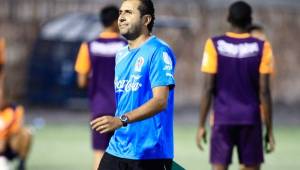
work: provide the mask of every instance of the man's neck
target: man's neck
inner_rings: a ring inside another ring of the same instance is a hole
[[[128,44],[130,49],[138,48],[140,46],[146,41],[148,40],[148,38],[152,35],[150,34],[141,34],[140,36],[133,40],[128,40]]]
[[[102,32],[116,33],[118,33],[118,31],[113,27],[105,27]]]
[[[246,29],[244,29],[236,27],[235,28],[234,26],[230,28],[230,32],[241,34],[244,33],[248,33]]]

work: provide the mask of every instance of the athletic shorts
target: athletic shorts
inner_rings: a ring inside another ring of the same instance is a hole
[[[143,160],[138,160],[126,159],[117,157],[105,152],[105,153],[99,165],[98,170],[171,170],[172,164],[172,159],[163,159]]]
[[[243,164],[247,166],[259,165],[264,161],[263,154],[262,128],[260,123],[256,125],[214,125],[212,128],[211,142],[210,153],[210,162],[213,164],[229,165],[232,161],[232,155],[234,146],[236,146],[238,153],[238,157],[240,164]]]
[[[95,150],[106,150],[107,146],[108,148],[109,141],[111,137],[113,134],[114,133],[109,133],[99,134],[101,133],[94,130],[91,130],[92,136],[91,134],[92,142],[92,148]]]
[[[19,156],[18,153],[13,150],[12,149],[8,144],[7,144],[4,152],[1,154],[0,155],[5,157],[9,160],[11,161]]]

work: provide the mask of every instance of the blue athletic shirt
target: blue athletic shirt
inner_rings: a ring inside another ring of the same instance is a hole
[[[174,88],[175,84],[174,73],[176,60],[172,51],[167,44],[154,36],[151,36],[147,41],[138,48],[132,49],[126,46],[119,51],[116,56],[115,79],[115,89],[117,109],[115,115],[117,118],[143,105],[153,97],[152,88],[160,86],[169,86],[170,89],[167,108],[154,116],[141,121],[131,123],[124,127],[117,129],[111,139],[106,152],[115,156],[122,158],[138,160],[149,159],[171,159],[174,157],[173,148],[173,122],[174,100]]]

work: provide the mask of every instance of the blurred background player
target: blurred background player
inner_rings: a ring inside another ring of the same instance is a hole
[[[7,102],[7,96],[5,96],[7,89],[4,88],[4,69],[5,51],[5,43],[3,39],[0,40],[0,71],[1,79],[0,92],[1,90],[0,97],[0,170],[8,170],[9,166],[7,160],[11,161],[16,158],[20,160],[17,169],[18,170],[25,170],[25,162],[28,156],[31,144],[32,139],[32,135],[30,130],[24,127],[23,121],[24,117],[24,110],[23,106],[14,104]]]
[[[264,30],[262,26],[256,24],[252,24],[248,29],[248,31],[251,35],[252,36],[259,39],[263,41],[268,39],[265,38],[267,37],[266,36],[264,32]]]
[[[257,24],[252,24],[252,25],[248,27],[248,31],[251,36],[259,39],[263,41],[267,40],[266,35],[265,35],[263,27]],[[214,121],[214,117],[213,112],[211,112],[209,118],[209,122],[210,126],[212,126]],[[263,124],[265,121],[265,113],[264,115],[262,108],[261,111],[261,117]],[[272,75],[274,75],[274,71],[273,69]],[[274,63],[273,64],[274,66]]]
[[[32,136],[30,130],[24,127],[23,120],[24,114],[24,110],[23,106],[10,104],[6,104],[2,101],[1,106],[0,115],[0,155],[1,159],[3,159],[11,161],[15,159],[15,158],[19,159],[19,163],[17,169],[18,170],[25,170],[25,161],[27,160],[32,140]],[[3,170],[4,167],[0,167],[1,170]]]
[[[266,134],[265,139],[267,144],[265,149],[269,152],[273,151],[275,146],[272,124],[272,105],[269,79],[269,75],[273,69],[273,59],[272,50],[269,42],[260,40],[256,38],[251,37],[247,29],[252,21],[252,9],[248,4],[242,1],[237,1],[230,6],[229,11],[228,21],[231,25],[231,30],[224,35],[214,37],[207,40],[204,53],[201,70],[204,72],[204,87],[202,91],[200,117],[197,135],[197,145],[203,151],[201,141],[206,139],[206,130],[205,125],[207,114],[213,98],[214,120],[212,130],[210,156],[210,161],[214,170],[227,170],[231,162],[233,149],[236,145],[238,152],[239,163],[242,164],[241,169],[254,170],[260,169],[260,165],[263,161],[263,152],[262,131],[260,113],[260,104],[262,105],[265,116]]]
[[[79,51],[75,67],[75,69],[78,74],[78,83],[79,87],[84,88],[88,85],[89,106],[91,114],[91,120],[104,115],[114,115],[115,111],[114,79],[115,55],[118,50],[127,44],[127,43],[124,39],[120,37],[118,29],[117,21],[119,14],[118,8],[114,6],[108,6],[102,9],[99,16],[102,24],[104,28],[99,38],[82,44]],[[101,134],[92,129],[92,143],[94,151],[94,169],[97,169],[99,163],[107,146],[112,133]]]

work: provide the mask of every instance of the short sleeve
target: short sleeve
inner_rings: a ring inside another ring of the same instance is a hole
[[[201,70],[202,72],[211,73],[217,73],[217,54],[213,43],[211,39],[208,39],[206,42],[204,49],[203,57],[202,61]]]
[[[75,65],[75,71],[81,74],[88,74],[88,73],[90,70],[91,65],[90,60],[89,54],[88,47],[87,43],[83,43],[80,48],[79,51]]]
[[[175,70],[175,63],[176,65],[175,57],[173,53],[170,49],[165,48],[161,48],[156,51],[152,57],[151,61],[150,62],[150,76],[151,88],[153,88],[159,86],[172,86],[172,88],[175,84],[175,80],[174,76]]]
[[[263,49],[263,52],[261,61],[259,70],[261,74],[269,74],[273,73],[274,61],[273,55],[272,48],[269,42],[267,41],[265,41]]]

